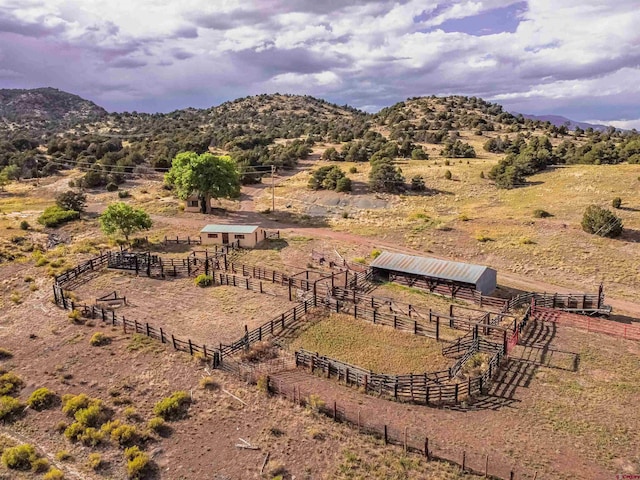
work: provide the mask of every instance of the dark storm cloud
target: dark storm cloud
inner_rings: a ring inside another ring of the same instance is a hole
[[[42,23],[28,22],[15,17],[7,11],[3,12],[0,8],[0,32],[9,33],[14,33],[25,36],[36,37],[41,37],[60,34],[66,30],[66,26],[64,24],[60,23],[53,25]]]
[[[321,72],[347,66],[349,62],[348,58],[342,55],[321,54],[301,48],[283,49],[273,47],[262,50],[247,49],[229,54],[233,63],[243,65],[250,69],[260,71],[261,76],[270,77],[287,72],[307,74]]]
[[[173,38],[181,38],[192,39],[198,37],[198,32],[196,27],[192,26],[184,26],[174,31]]]
[[[112,68],[133,69],[140,68],[148,64],[146,61],[140,59],[128,58],[121,58],[109,63],[108,66]]]
[[[172,52],[173,59],[174,58],[179,60],[183,60],[191,58],[195,55],[191,53],[184,50],[178,49],[177,49]]]

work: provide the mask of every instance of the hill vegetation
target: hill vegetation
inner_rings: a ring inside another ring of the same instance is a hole
[[[348,106],[340,106],[308,96],[273,94],[241,98],[207,109],[184,109],[165,114],[148,114],[133,112],[107,114],[103,109],[79,97],[52,89],[0,90],[0,185],[10,180],[54,175],[60,169],[75,167],[88,172],[78,186],[92,188],[110,185],[114,188],[128,177],[153,171],[167,172],[175,155],[184,152],[228,154],[238,165],[243,183],[260,182],[260,172],[270,172],[270,167],[293,168],[298,160],[306,158],[318,142],[332,145],[325,150],[323,158],[334,161],[383,163],[388,187],[373,189],[401,192],[401,172],[394,170],[394,163],[400,159],[428,160],[430,149],[449,159],[476,158],[478,149],[461,139],[461,131],[485,137],[484,150],[506,155],[488,175],[500,189],[526,184],[526,178],[552,164],[579,163],[597,164],[640,163],[640,138],[636,132],[623,132],[612,128],[602,131],[576,129],[571,133],[566,127],[513,115],[504,111],[502,106],[474,97],[455,96],[411,98],[371,115]]]

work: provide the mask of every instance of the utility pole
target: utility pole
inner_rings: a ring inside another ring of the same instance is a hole
[[[272,197],[272,212],[275,212],[275,186],[274,177],[275,169],[275,165],[271,165],[271,177]]]

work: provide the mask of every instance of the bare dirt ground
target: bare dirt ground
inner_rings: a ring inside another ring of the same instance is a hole
[[[201,378],[209,373],[189,356],[164,347],[157,342],[147,342],[100,324],[75,325],[51,301],[51,282],[32,266],[24,265],[5,278],[5,286],[20,292],[21,302],[6,301],[0,308],[0,346],[11,352],[13,357],[0,361],[0,367],[16,373],[26,382],[18,396],[23,402],[35,388],[46,386],[60,395],[85,393],[101,400],[112,410],[114,418],[124,419],[124,409],[133,405],[139,418],[131,421],[141,431],[151,417],[154,403],[176,390],[188,391],[194,400],[186,419],[172,422],[167,437],[153,435],[143,446],[157,466],[146,479],[189,480],[195,478],[229,479],[272,478],[280,474],[289,479],[423,478],[430,479],[464,479],[472,476],[460,473],[458,468],[435,462],[426,463],[415,456],[405,457],[399,448],[382,447],[376,440],[356,435],[348,428],[277,398],[269,398],[259,391],[219,371],[211,373],[216,384],[214,390],[204,390],[199,385]],[[58,423],[71,421],[57,407],[39,412],[28,409],[19,419],[4,424],[0,433],[35,445],[40,453],[52,459],[58,451],[66,450],[73,456],[69,462],[56,462],[68,478],[99,479],[126,479],[122,450],[110,443],[92,449],[69,441],[56,430]],[[88,454],[99,452],[107,466],[96,473],[87,466]],[[91,347],[88,340],[98,330],[111,337],[111,344],[101,347]],[[42,478],[32,473],[15,474],[0,466],[0,478]],[[38,290],[30,291],[23,280],[25,274],[35,275]],[[241,437],[260,449],[248,450],[235,447]],[[267,452],[271,455],[262,474],[261,467]]]
[[[488,454],[496,469],[506,473],[513,468],[520,472],[539,472],[539,478],[572,479],[576,478],[609,479],[616,473],[640,472],[640,457],[636,448],[640,441],[637,425],[640,419],[636,411],[626,408],[640,401],[640,390],[638,386],[638,343],[615,338],[590,334],[561,326],[556,330],[549,324],[533,324],[498,380],[486,397],[467,407],[446,408],[440,409],[397,403],[360,394],[357,390],[301,371],[282,372],[274,377],[288,385],[295,385],[302,390],[318,392],[328,405],[337,402],[340,409],[359,412],[363,423],[377,425],[389,424],[401,432],[405,426],[412,435],[427,436],[433,439],[434,449],[449,458],[458,458],[463,450],[478,461]],[[597,339],[598,347],[589,346]]]
[[[289,302],[286,288],[265,282],[263,294],[238,287],[218,285],[201,289],[195,285],[192,278],[181,278],[164,280],[110,271],[105,272],[86,282],[73,292],[79,296],[79,301],[94,302],[96,298],[114,291],[127,298],[127,306],[117,307],[117,313],[131,320],[149,324],[181,339],[190,339],[196,343],[216,346],[220,343],[228,344],[240,338],[245,333],[245,325],[250,331],[295,306],[295,302]]]

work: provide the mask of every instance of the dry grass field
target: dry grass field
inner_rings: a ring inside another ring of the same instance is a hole
[[[305,328],[289,345],[291,351],[301,348],[379,373],[394,374],[420,373],[444,370],[454,362],[450,359],[442,356],[442,348],[443,344],[432,339],[395,330],[391,327],[381,326],[343,314],[333,314]]]
[[[335,162],[346,171],[355,166],[359,172],[350,175],[355,185],[353,193],[314,192],[305,188],[310,174],[301,172],[276,187],[277,204],[302,215],[323,217],[333,230],[358,234],[444,256],[493,266],[513,273],[531,275],[537,279],[583,290],[594,290],[601,281],[612,295],[633,299],[640,284],[638,247],[640,227],[640,200],[637,194],[640,183],[640,165],[577,165],[556,167],[530,177],[530,185],[510,190],[497,190],[487,178],[480,178],[481,171],[485,176],[501,156],[484,152],[481,147],[486,138],[463,133],[462,139],[475,147],[478,159],[445,159],[439,156],[439,147],[429,146],[430,161],[399,161],[405,178],[422,175],[428,188],[426,194],[391,195],[365,193],[370,166],[366,163]],[[620,239],[600,238],[583,232],[580,223],[585,207],[593,203],[610,208],[614,197],[622,197],[622,208],[614,212],[624,220],[625,232]],[[545,219],[534,218],[533,211],[537,209],[547,210],[553,216]],[[258,209],[267,204],[267,195],[258,201]],[[451,170],[452,180],[445,180],[445,170]]]
[[[224,286],[215,286],[204,288],[197,287],[192,278],[182,278],[163,280],[116,272],[106,272],[92,279],[73,291],[79,302],[92,303],[97,298],[116,290],[118,295],[127,297],[127,305],[117,309],[117,313],[142,324],[147,322],[151,325],[184,340],[189,339],[197,343],[215,347],[220,343],[229,343],[238,339],[244,334],[245,325],[251,330],[272,319],[295,305],[289,302],[286,289],[270,283],[264,283],[264,293],[248,291],[242,287]]]

